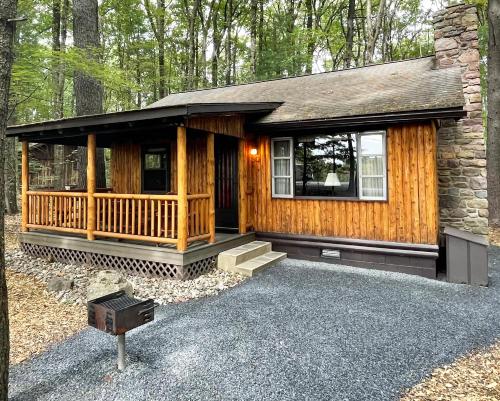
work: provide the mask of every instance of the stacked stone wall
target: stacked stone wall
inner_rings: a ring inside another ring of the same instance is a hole
[[[438,172],[440,215],[440,228],[448,225],[478,234],[486,235],[488,231],[488,213],[485,142],[482,115],[482,106],[479,63],[480,59],[478,37],[478,18],[476,9],[473,5],[457,4],[446,8],[435,15],[434,22],[435,52],[437,68],[449,68],[459,66],[462,70],[462,78],[466,116],[459,120],[441,120],[438,124]]]

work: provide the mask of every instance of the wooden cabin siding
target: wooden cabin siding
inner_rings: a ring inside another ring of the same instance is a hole
[[[111,156],[111,184],[114,193],[133,194],[137,194],[141,193],[141,147],[139,144],[129,143],[116,143],[112,145]]]
[[[230,116],[226,117],[191,117],[186,120],[186,127],[214,133],[238,137],[239,138],[244,138],[245,134],[244,125],[246,119],[242,116]]]
[[[270,136],[257,137],[258,157],[249,157],[248,178],[250,190],[248,219],[256,231],[314,235],[429,244],[437,244],[438,234],[438,209],[436,147],[436,132],[433,123],[391,127],[387,131],[388,201],[362,201],[283,199],[272,199],[271,192]]]
[[[196,133],[188,130],[187,141],[187,160],[188,182],[188,194],[207,193],[207,150],[206,146],[207,142],[206,137],[206,133]],[[177,146],[175,141],[170,143],[171,149],[171,174],[170,176],[171,192],[177,192]]]
[[[142,177],[141,166],[141,145],[129,143],[117,143],[112,145],[111,158],[111,180],[114,193],[133,194],[137,194],[141,193],[141,181]],[[206,154],[206,134],[188,131],[187,140],[188,186],[188,194],[192,194],[207,193],[206,182],[207,175],[206,170],[207,157]],[[169,144],[171,150],[170,167],[170,188],[171,192],[177,192],[177,149],[176,140],[166,139],[165,141],[159,142],[155,142],[155,145]]]

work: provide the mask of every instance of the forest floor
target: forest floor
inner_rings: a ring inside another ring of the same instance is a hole
[[[7,267],[6,271],[8,292],[10,328],[10,364],[17,364],[45,350],[51,345],[71,336],[87,326],[86,315],[86,308],[82,305],[71,305],[58,302],[55,296],[47,291],[44,283],[30,275],[14,272]],[[5,243],[7,252],[18,250],[19,216],[6,216],[5,227]]]

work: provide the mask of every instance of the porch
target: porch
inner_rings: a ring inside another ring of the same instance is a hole
[[[245,234],[249,228],[247,220],[245,142],[243,138],[230,138],[234,148],[229,156],[232,160],[217,160],[217,177],[215,146],[217,133],[189,129],[180,125],[176,127],[166,127],[165,131],[176,134],[159,137],[153,134],[147,141],[168,149],[168,162],[162,161],[165,170],[164,176],[153,170],[154,185],[165,182],[165,187],[146,192],[146,179],[144,171],[140,176],[136,170],[143,171],[145,162],[141,157],[143,152],[140,139],[136,143],[112,141],[106,138],[111,147],[112,159],[111,178],[112,188],[96,189],[96,133],[87,134],[86,189],[58,191],[43,189],[29,190],[29,141],[22,141],[22,232],[45,231],[86,237],[89,242],[98,238],[130,241],[174,247],[178,252],[184,252],[193,244],[201,241],[211,244],[216,242],[216,226],[218,214],[232,212],[235,217],[230,229],[234,232]],[[188,139],[193,141],[188,148]]]

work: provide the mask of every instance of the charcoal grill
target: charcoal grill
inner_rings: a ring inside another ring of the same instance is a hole
[[[158,305],[151,299],[143,301],[126,295],[124,291],[118,291],[93,300],[89,301],[87,305],[88,315],[88,324],[93,327],[112,335],[117,336],[118,348],[118,369],[123,370],[125,366],[125,333],[135,328],[154,320],[154,310]]]

